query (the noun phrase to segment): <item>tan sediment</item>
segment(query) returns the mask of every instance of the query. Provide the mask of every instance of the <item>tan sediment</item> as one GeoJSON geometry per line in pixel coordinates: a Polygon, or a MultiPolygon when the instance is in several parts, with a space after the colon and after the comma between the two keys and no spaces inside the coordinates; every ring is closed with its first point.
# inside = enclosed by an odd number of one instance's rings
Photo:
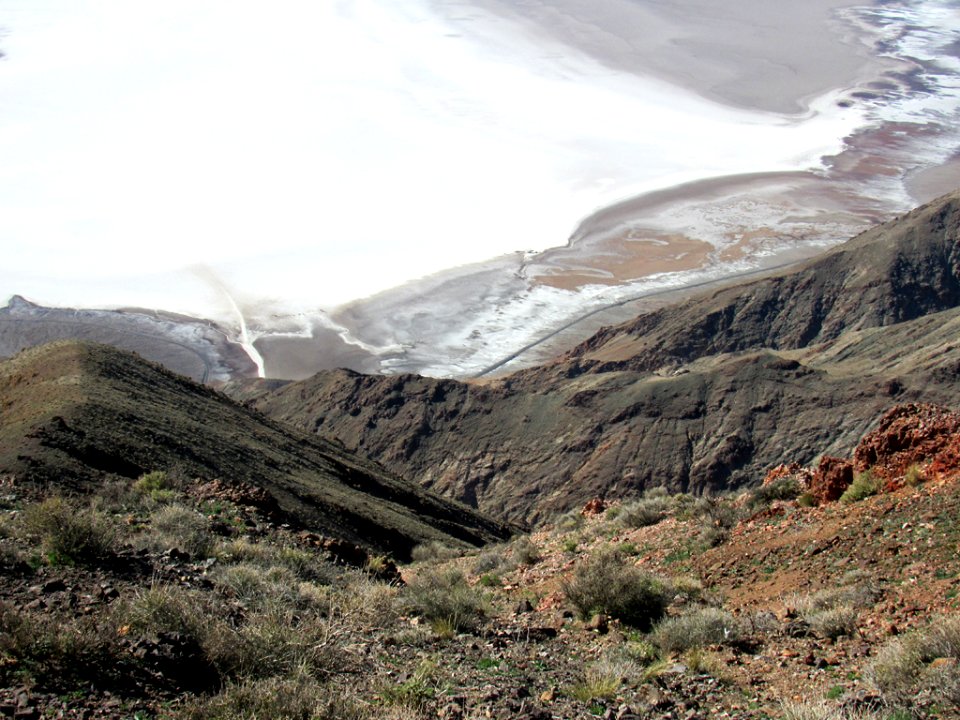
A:
{"type": "Polygon", "coordinates": [[[569,290],[592,284],[617,285],[658,273],[692,270],[703,266],[714,248],[709,243],[681,235],[649,233],[633,230],[627,236],[610,240],[602,247],[594,248],[588,257],[570,257],[567,265],[564,258],[554,257],[550,265],[532,271],[534,283],[569,290]]]}

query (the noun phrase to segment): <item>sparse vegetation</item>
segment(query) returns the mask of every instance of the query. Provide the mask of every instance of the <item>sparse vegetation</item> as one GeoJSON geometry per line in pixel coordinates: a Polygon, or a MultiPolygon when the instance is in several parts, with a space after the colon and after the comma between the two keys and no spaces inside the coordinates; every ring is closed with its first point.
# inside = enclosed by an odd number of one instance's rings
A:
{"type": "Polygon", "coordinates": [[[732,643],[740,638],[740,625],[731,614],[723,610],[709,607],[701,607],[679,616],[668,618],[657,624],[652,633],[653,642],[665,653],[677,653],[710,645],[732,643]]]}
{"type": "Polygon", "coordinates": [[[418,573],[405,589],[403,595],[411,610],[429,621],[446,623],[458,631],[469,631],[475,628],[485,613],[484,603],[479,593],[468,585],[462,573],[454,569],[438,570],[429,570],[418,573]]]}
{"type": "Polygon", "coordinates": [[[860,501],[868,497],[876,494],[880,488],[880,482],[874,475],[870,469],[863,472],[855,474],[853,481],[840,497],[840,501],[846,503],[851,503],[860,501]]]}
{"type": "Polygon", "coordinates": [[[619,522],[625,527],[636,528],[651,526],[657,524],[666,518],[673,504],[670,498],[660,493],[649,494],[645,497],[623,506],[618,518],[619,522]]]}
{"type": "Polygon", "coordinates": [[[541,558],[541,554],[539,549],[528,536],[522,536],[513,543],[513,553],[515,561],[522,565],[535,565],[541,558]]]}
{"type": "Polygon", "coordinates": [[[908,467],[904,475],[904,483],[908,486],[915,487],[926,481],[926,472],[922,464],[916,463],[915,462],[908,467]]]}
{"type": "Polygon", "coordinates": [[[895,706],[907,706],[918,700],[952,703],[955,707],[960,706],[960,617],[938,617],[925,629],[890,641],[880,649],[875,658],[867,667],[864,674],[865,679],[880,692],[887,702],[895,706]]]}
{"type": "Polygon", "coordinates": [[[749,495],[749,504],[754,508],[767,506],[777,500],[795,500],[801,493],[802,489],[795,477],[786,476],[779,478],[768,484],[753,489],[749,495]]]}
{"type": "Polygon", "coordinates": [[[39,542],[45,560],[54,565],[68,565],[98,562],[113,550],[117,537],[116,526],[104,515],[91,509],[79,508],[61,497],[55,496],[26,508],[23,514],[23,524],[26,534],[39,542]]]}
{"type": "Polygon", "coordinates": [[[574,606],[582,619],[588,619],[596,613],[602,613],[642,629],[648,628],[664,614],[668,600],[666,586],[662,580],[638,569],[624,560],[618,552],[606,550],[590,557],[577,566],[571,578],[564,583],[563,590],[567,598],[574,606]]]}
{"type": "Polygon", "coordinates": [[[581,680],[570,687],[568,691],[571,697],[582,702],[588,702],[599,699],[606,699],[614,697],[625,679],[634,672],[630,663],[604,658],[586,667],[581,680]]]}
{"type": "Polygon", "coordinates": [[[411,555],[413,562],[419,562],[439,561],[451,559],[457,557],[461,554],[460,550],[437,540],[420,544],[413,548],[411,555]]]}
{"type": "Polygon", "coordinates": [[[210,521],[202,514],[186,506],[177,503],[161,506],[150,515],[150,532],[142,536],[139,541],[142,545],[158,551],[175,549],[195,558],[205,558],[212,554],[216,539],[211,530],[210,521]]]}

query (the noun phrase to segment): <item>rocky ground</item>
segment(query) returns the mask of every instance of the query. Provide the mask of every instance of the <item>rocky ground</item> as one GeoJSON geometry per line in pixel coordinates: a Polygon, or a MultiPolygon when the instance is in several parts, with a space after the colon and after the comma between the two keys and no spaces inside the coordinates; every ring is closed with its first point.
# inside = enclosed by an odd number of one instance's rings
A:
{"type": "Polygon", "coordinates": [[[816,469],[782,466],[755,490],[718,500],[653,493],[630,502],[594,501],[510,542],[463,555],[437,544],[420,548],[413,563],[400,568],[361,549],[274,524],[232,487],[151,474],[135,482],[106,484],[94,498],[51,500],[48,493],[4,480],[0,529],[0,717],[37,718],[516,718],[534,720],[553,718],[957,718],[960,656],[960,416],[932,406],[908,406],[889,413],[849,459],[825,459],[816,469]]]}

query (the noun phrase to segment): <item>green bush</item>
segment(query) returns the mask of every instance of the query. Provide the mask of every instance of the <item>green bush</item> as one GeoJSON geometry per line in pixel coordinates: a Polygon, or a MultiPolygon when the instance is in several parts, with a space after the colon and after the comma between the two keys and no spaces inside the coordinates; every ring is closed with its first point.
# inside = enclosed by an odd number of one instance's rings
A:
{"type": "Polygon", "coordinates": [[[665,519],[672,506],[670,498],[659,494],[651,497],[645,497],[629,504],[624,505],[618,519],[623,526],[629,528],[640,528],[655,525],[665,519]]]}
{"type": "Polygon", "coordinates": [[[730,613],[716,608],[702,607],[680,616],[668,618],[657,624],[652,633],[653,642],[665,653],[676,653],[712,645],[729,644],[737,641],[740,636],[740,625],[730,613]]]}
{"type": "Polygon", "coordinates": [[[539,548],[533,542],[529,537],[525,536],[515,542],[513,548],[513,555],[516,562],[523,565],[533,565],[540,561],[541,555],[539,548]]]}
{"type": "Polygon", "coordinates": [[[749,503],[753,508],[769,506],[772,502],[779,500],[794,500],[801,494],[802,489],[795,477],[780,477],[769,484],[755,488],[750,492],[749,503]]]}
{"type": "Polygon", "coordinates": [[[603,551],[580,563],[575,569],[573,575],[563,583],[563,592],[576,609],[582,619],[588,619],[598,613],[603,613],[635,627],[646,629],[663,616],[668,602],[668,592],[663,581],[625,561],[619,553],[612,551],[603,551]]]}
{"type": "Polygon", "coordinates": [[[403,591],[403,596],[410,610],[431,622],[442,622],[448,624],[458,631],[469,631],[475,629],[485,614],[483,599],[475,589],[468,585],[462,573],[457,570],[450,569],[443,571],[425,571],[418,573],[403,591]]]}
{"type": "Polygon", "coordinates": [[[170,502],[176,498],[177,494],[174,484],[165,472],[161,471],[153,471],[143,475],[134,482],[133,489],[140,494],[148,497],[153,501],[159,503],[165,503],[170,502]]]}
{"type": "Polygon", "coordinates": [[[844,503],[850,503],[859,501],[876,494],[879,490],[881,486],[879,480],[875,478],[871,470],[867,470],[863,472],[855,474],[853,481],[840,497],[840,501],[844,503]]]}
{"type": "Polygon", "coordinates": [[[211,530],[209,519],[200,513],[180,504],[164,505],[150,515],[150,531],[143,541],[154,550],[165,550],[174,548],[188,554],[195,559],[209,557],[213,552],[216,539],[211,530]]]}
{"type": "Polygon", "coordinates": [[[94,563],[113,552],[117,536],[115,527],[106,516],[91,509],[77,509],[61,497],[52,497],[24,509],[23,522],[26,533],[39,542],[46,559],[52,564],[63,564],[68,565],[94,563]]]}

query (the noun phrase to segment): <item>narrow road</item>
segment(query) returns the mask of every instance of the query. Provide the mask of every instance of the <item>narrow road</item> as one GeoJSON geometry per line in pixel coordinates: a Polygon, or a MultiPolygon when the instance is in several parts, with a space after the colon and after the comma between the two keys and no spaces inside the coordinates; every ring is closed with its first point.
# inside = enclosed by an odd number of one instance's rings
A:
{"type": "Polygon", "coordinates": [[[579,316],[550,332],[522,347],[504,358],[472,375],[471,379],[477,379],[485,376],[503,367],[534,348],[552,339],[561,333],[594,316],[612,309],[623,306],[643,299],[700,288],[762,274],[771,273],[803,261],[795,260],[763,268],[745,271],[716,279],[707,280],[682,286],[647,291],[601,306],[579,316]]]}

